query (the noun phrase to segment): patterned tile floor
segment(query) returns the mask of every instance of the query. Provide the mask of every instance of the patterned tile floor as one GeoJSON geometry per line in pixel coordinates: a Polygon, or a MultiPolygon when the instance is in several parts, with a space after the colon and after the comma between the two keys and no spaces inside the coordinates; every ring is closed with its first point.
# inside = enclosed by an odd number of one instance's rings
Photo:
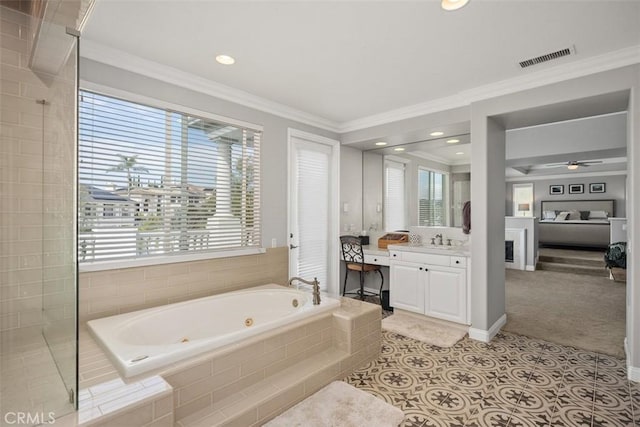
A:
{"type": "Polygon", "coordinates": [[[352,374],[345,381],[384,400],[406,412],[402,426],[416,427],[439,426],[515,427],[524,426],[640,426],[640,384],[628,381],[624,360],[509,333],[501,333],[489,344],[477,342],[466,337],[451,348],[440,348],[383,330],[383,345],[380,357],[352,374]]]}

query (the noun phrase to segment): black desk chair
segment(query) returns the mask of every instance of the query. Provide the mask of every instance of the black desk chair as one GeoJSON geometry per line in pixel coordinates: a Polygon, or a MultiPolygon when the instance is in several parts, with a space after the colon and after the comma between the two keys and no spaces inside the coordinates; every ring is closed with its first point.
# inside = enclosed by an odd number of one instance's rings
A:
{"type": "Polygon", "coordinates": [[[360,238],[356,236],[340,236],[342,254],[346,269],[342,295],[360,295],[360,299],[364,300],[365,296],[381,296],[382,288],[384,284],[384,279],[383,274],[379,265],[369,264],[364,263],[364,257],[363,250],[360,238]],[[365,293],[364,288],[364,280],[365,274],[372,271],[376,271],[380,274],[381,280],[380,290],[378,294],[369,293],[365,293]],[[356,292],[346,293],[346,289],[347,279],[350,271],[355,271],[359,272],[360,289],[356,292]]]}

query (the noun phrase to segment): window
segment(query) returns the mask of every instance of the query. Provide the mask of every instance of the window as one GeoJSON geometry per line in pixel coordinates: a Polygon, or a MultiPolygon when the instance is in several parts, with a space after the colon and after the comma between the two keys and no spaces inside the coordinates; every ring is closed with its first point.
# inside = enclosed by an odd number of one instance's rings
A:
{"type": "Polygon", "coordinates": [[[156,256],[182,255],[194,252],[216,251],[260,246],[260,140],[261,132],[179,112],[152,107],[81,90],[79,101],[79,208],[81,213],[79,228],[79,262],[131,259],[156,256]]]}
{"type": "Polygon", "coordinates": [[[448,206],[447,190],[448,184],[448,175],[421,168],[419,168],[418,175],[418,226],[446,226],[448,222],[447,218],[448,206]]]}
{"type": "Polygon", "coordinates": [[[385,230],[390,231],[406,229],[405,196],[405,167],[404,163],[388,160],[385,163],[385,180],[384,203],[384,216],[383,218],[385,230]]]}
{"type": "Polygon", "coordinates": [[[534,192],[533,183],[525,183],[523,184],[513,184],[512,194],[513,204],[513,216],[533,216],[534,204],[534,192]]]}

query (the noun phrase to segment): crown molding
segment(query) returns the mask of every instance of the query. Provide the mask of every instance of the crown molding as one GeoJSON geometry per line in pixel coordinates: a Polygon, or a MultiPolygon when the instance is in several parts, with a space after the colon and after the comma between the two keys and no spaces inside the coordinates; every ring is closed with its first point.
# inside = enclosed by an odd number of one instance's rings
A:
{"type": "Polygon", "coordinates": [[[175,68],[144,59],[83,38],[81,46],[81,57],[129,71],[245,106],[281,117],[337,133],[344,133],[457,108],[468,107],[471,103],[563,81],[640,63],[640,44],[630,47],[536,71],[523,76],[504,80],[481,86],[452,95],[341,123],[329,120],[246,92],[175,68]]]}
{"type": "Polygon", "coordinates": [[[338,133],[340,127],[338,123],[249,93],[166,65],[157,63],[83,38],[80,51],[81,57],[155,79],[241,105],[298,122],[326,130],[338,133]]]}
{"type": "Polygon", "coordinates": [[[342,123],[339,128],[340,133],[354,131],[450,109],[469,106],[471,103],[563,81],[640,63],[640,44],[630,47],[544,69],[530,73],[524,76],[504,80],[481,86],[450,96],[393,110],[383,113],[365,117],[342,123]]]}
{"type": "Polygon", "coordinates": [[[627,175],[627,170],[621,170],[619,171],[589,172],[583,173],[568,173],[562,174],[526,176],[510,177],[506,177],[505,180],[507,182],[523,182],[544,180],[555,179],[563,179],[586,178],[598,177],[611,176],[627,175]]]}

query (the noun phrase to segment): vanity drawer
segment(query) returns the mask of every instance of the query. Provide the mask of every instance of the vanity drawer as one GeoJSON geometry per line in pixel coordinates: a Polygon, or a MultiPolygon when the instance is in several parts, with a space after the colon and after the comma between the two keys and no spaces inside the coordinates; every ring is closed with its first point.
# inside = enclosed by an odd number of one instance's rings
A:
{"type": "Polygon", "coordinates": [[[457,267],[462,268],[466,267],[467,262],[466,261],[466,257],[462,257],[452,256],[450,258],[450,266],[453,267],[457,267]]]}
{"type": "Polygon", "coordinates": [[[364,262],[368,264],[380,265],[385,266],[389,266],[389,256],[369,255],[365,254],[364,258],[364,262]]]}
{"type": "Polygon", "coordinates": [[[434,265],[445,266],[450,266],[450,257],[445,255],[427,254],[423,253],[409,252],[402,252],[402,260],[404,261],[418,263],[434,265]]]}

